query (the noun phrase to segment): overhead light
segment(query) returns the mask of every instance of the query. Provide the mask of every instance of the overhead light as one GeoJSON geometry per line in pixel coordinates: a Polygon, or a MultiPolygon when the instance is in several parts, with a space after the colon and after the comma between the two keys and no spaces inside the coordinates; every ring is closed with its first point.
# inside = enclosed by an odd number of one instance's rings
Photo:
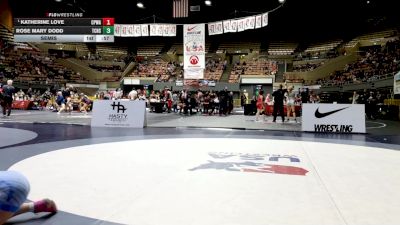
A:
{"type": "Polygon", "coordinates": [[[144,8],[144,4],[141,2],[137,2],[137,7],[140,8],[144,8]]]}
{"type": "Polygon", "coordinates": [[[278,3],[282,3],[281,4],[285,2],[285,0],[277,0],[280,2],[278,3]]]}
{"type": "Polygon", "coordinates": [[[205,0],[205,5],[207,6],[211,6],[212,4],[211,0],[205,0]]]}
{"type": "Polygon", "coordinates": [[[62,0],[54,0],[57,2],[62,2],[62,0]]]}

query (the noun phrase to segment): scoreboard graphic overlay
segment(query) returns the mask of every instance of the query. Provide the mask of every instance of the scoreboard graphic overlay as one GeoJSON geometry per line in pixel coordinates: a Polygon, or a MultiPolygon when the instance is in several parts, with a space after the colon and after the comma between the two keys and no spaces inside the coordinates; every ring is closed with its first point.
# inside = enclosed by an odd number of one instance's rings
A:
{"type": "Polygon", "coordinates": [[[36,19],[28,18],[16,18],[14,21],[14,40],[17,42],[90,42],[100,43],[105,42],[114,42],[114,18],[34,18],[36,19]]]}

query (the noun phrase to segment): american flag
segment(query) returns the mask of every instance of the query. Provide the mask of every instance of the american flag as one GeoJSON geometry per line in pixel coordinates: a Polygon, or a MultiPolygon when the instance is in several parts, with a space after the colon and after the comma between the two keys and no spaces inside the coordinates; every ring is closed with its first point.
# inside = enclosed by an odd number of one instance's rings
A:
{"type": "Polygon", "coordinates": [[[173,17],[176,18],[188,17],[189,5],[189,0],[173,0],[173,17]]]}

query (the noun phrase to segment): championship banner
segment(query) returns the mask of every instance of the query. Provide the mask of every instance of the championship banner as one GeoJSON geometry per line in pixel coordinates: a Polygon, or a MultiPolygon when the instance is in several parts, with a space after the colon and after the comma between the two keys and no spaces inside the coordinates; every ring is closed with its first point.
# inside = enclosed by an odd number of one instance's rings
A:
{"type": "Polygon", "coordinates": [[[255,24],[255,28],[258,29],[256,28],[261,28],[262,26],[262,15],[257,15],[255,21],[256,19],[255,24]]]}
{"type": "Polygon", "coordinates": [[[254,29],[255,27],[255,16],[253,16],[249,18],[249,27],[246,29],[254,29]]]}
{"type": "Polygon", "coordinates": [[[132,25],[127,25],[127,37],[133,37],[134,35],[134,26],[132,25]]]}
{"type": "Polygon", "coordinates": [[[142,36],[149,36],[149,28],[147,24],[142,24],[141,27],[141,32],[142,36]]]}
{"type": "Polygon", "coordinates": [[[394,87],[393,91],[394,89],[394,94],[400,94],[400,72],[398,72],[394,77],[394,87]]]}
{"type": "Polygon", "coordinates": [[[150,36],[157,36],[157,30],[158,26],[155,24],[150,24],[150,36]]]}
{"type": "Polygon", "coordinates": [[[184,77],[186,80],[189,75],[192,79],[202,79],[204,75],[203,72],[205,68],[205,24],[185,24],[183,32],[184,37],[183,42],[184,46],[184,77]]]}
{"type": "Polygon", "coordinates": [[[123,25],[125,24],[121,25],[121,35],[119,36],[123,37],[127,37],[127,35],[128,25],[123,25]]]}
{"type": "Polygon", "coordinates": [[[138,37],[142,36],[141,33],[141,25],[133,25],[134,34],[133,35],[134,37],[138,37]]]}
{"type": "Polygon", "coordinates": [[[219,22],[217,22],[215,23],[216,27],[216,34],[223,34],[223,22],[221,21],[219,22]]]}
{"type": "Polygon", "coordinates": [[[250,29],[250,17],[246,17],[245,19],[244,28],[245,30],[250,29]]]}
{"type": "Polygon", "coordinates": [[[168,24],[164,25],[163,26],[163,36],[176,36],[176,25],[168,24]]]}
{"type": "Polygon", "coordinates": [[[239,32],[241,32],[245,30],[244,27],[245,23],[245,19],[238,19],[240,20],[236,20],[238,21],[237,30],[239,32]]]}
{"type": "Polygon", "coordinates": [[[224,33],[228,33],[231,32],[231,22],[230,20],[227,20],[223,21],[223,23],[224,33]]]}
{"type": "Polygon", "coordinates": [[[157,36],[163,36],[164,30],[164,26],[162,25],[156,25],[157,29],[156,27],[157,32],[157,36]]]}
{"type": "Polygon", "coordinates": [[[230,32],[237,32],[238,24],[238,20],[231,20],[231,28],[230,32]]]}
{"type": "Polygon", "coordinates": [[[121,36],[121,25],[117,24],[115,24],[114,27],[114,36],[121,36]]]}
{"type": "Polygon", "coordinates": [[[262,15],[262,27],[264,27],[268,25],[268,12],[263,14],[262,15]]]}
{"type": "Polygon", "coordinates": [[[223,23],[221,22],[215,22],[213,23],[209,23],[208,25],[208,29],[209,35],[212,35],[223,34],[223,23]]]}

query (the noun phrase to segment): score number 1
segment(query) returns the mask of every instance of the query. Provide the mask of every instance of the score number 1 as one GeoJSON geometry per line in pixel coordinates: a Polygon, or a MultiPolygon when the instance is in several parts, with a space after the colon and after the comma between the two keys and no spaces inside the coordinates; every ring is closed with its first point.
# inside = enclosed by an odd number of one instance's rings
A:
{"type": "Polygon", "coordinates": [[[103,27],[103,34],[106,35],[114,35],[114,18],[103,18],[103,25],[102,23],[103,27]]]}

